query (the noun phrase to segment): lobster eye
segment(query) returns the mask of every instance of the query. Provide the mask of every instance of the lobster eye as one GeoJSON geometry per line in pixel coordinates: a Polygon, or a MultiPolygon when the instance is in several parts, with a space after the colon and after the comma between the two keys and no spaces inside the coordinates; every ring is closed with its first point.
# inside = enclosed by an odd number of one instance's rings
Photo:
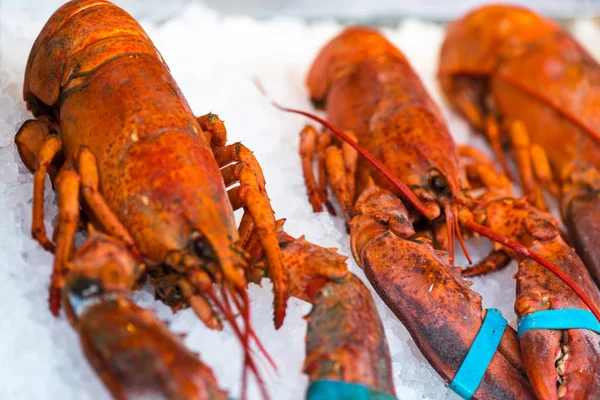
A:
{"type": "Polygon", "coordinates": [[[202,259],[208,261],[217,261],[216,255],[212,247],[208,241],[204,237],[200,237],[194,241],[194,251],[197,256],[202,259]]]}
{"type": "Polygon", "coordinates": [[[441,175],[435,175],[431,180],[431,186],[436,193],[444,194],[448,192],[448,184],[445,178],[441,175]]]}

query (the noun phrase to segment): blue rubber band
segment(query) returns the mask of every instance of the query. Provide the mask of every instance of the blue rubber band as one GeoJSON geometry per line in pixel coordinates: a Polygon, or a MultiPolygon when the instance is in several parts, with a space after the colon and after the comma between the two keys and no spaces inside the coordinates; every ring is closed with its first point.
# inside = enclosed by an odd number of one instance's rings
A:
{"type": "Polygon", "coordinates": [[[464,399],[471,399],[478,387],[496,351],[507,324],[507,322],[497,309],[488,309],[487,313],[479,332],[474,341],[462,364],[450,385],[450,388],[464,399]]]}
{"type": "Polygon", "coordinates": [[[548,310],[535,312],[520,318],[518,329],[518,337],[529,330],[538,329],[586,329],[600,334],[600,323],[591,311],[580,309],[562,309],[560,310],[548,310]]]}
{"type": "Polygon", "coordinates": [[[398,400],[394,397],[387,393],[367,387],[361,384],[342,382],[344,381],[324,380],[319,380],[313,382],[310,384],[306,393],[306,400],[398,400]]]}

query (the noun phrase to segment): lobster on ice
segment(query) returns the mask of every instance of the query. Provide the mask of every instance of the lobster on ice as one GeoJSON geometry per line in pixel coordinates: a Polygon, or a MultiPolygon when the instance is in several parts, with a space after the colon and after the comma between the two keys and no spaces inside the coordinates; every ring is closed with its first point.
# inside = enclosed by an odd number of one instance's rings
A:
{"type": "Polygon", "coordinates": [[[25,72],[24,98],[35,119],[24,122],[15,139],[22,160],[34,174],[32,235],[55,256],[50,288],[50,310],[57,316],[62,302],[73,326],[78,330],[87,357],[116,399],[142,395],[187,399],[224,399],[228,395],[219,389],[210,369],[202,363],[148,311],[141,309],[126,298],[140,280],[149,275],[158,296],[175,310],[188,305],[209,328],[222,329],[222,319],[228,321],[244,348],[243,395],[249,370],[255,374],[264,397],[269,397],[249,345],[254,341],[268,358],[251,325],[247,284],[267,276],[274,284],[274,326],[282,326],[287,298],[292,295],[311,302],[306,367],[312,383],[308,391],[330,390],[336,384],[358,385],[358,390],[374,391],[389,397],[394,396],[387,343],[370,293],[347,269],[343,258],[332,251],[286,235],[273,215],[259,164],[249,150],[240,143],[228,144],[225,126],[215,113],[195,118],[157,49],[137,22],[123,10],[105,0],[79,0],[66,3],[52,15],[32,47],[25,72]],[[59,215],[52,240],[46,236],[43,213],[43,197],[46,174],[57,191],[59,215]],[[74,235],[83,216],[92,223],[86,243],[76,251],[74,235]],[[235,224],[233,210],[245,209],[239,226],[235,224]],[[322,321],[336,321],[335,328],[322,321]],[[235,317],[241,316],[244,329],[235,317]]]}
{"type": "Polygon", "coordinates": [[[475,129],[486,136],[505,172],[509,172],[502,148],[510,148],[517,164],[522,187],[529,201],[540,208],[546,207],[541,188],[548,189],[560,202],[560,210],[571,240],[596,282],[600,285],[600,237],[597,233],[600,228],[600,120],[595,109],[600,99],[600,66],[575,39],[558,24],[524,8],[508,5],[489,5],[477,9],[449,24],[439,58],[439,80],[443,91],[451,104],[475,129]]]}
{"type": "Polygon", "coordinates": [[[319,53],[308,74],[307,83],[312,103],[326,110],[327,120],[306,112],[275,105],[281,109],[307,116],[328,128],[320,134],[309,125],[300,133],[300,151],[308,195],[314,211],[320,211],[327,202],[327,181],[331,187],[349,224],[351,245],[354,257],[386,304],[406,326],[417,345],[438,373],[466,398],[488,399],[541,398],[579,398],[583,393],[600,394],[597,377],[600,355],[596,333],[581,329],[521,330],[519,342],[512,327],[500,328],[503,333],[495,354],[477,383],[456,382],[464,377],[463,367],[490,311],[482,310],[481,299],[462,278],[460,269],[453,267],[453,239],[457,236],[463,248],[462,233],[482,234],[497,243],[490,255],[466,272],[472,274],[496,268],[515,258],[519,261],[516,311],[521,320],[538,311],[568,309],[583,312],[593,323],[598,324],[600,296],[581,260],[563,240],[556,223],[550,215],[512,196],[508,179],[495,171],[493,162],[473,148],[456,146],[448,131],[442,114],[430,98],[405,56],[376,30],[363,27],[349,27],[329,42],[319,53]],[[312,161],[318,159],[318,180],[313,176],[312,161]],[[483,187],[484,194],[476,197],[471,191],[483,187]],[[449,262],[441,256],[447,248],[450,256],[449,262]]]}

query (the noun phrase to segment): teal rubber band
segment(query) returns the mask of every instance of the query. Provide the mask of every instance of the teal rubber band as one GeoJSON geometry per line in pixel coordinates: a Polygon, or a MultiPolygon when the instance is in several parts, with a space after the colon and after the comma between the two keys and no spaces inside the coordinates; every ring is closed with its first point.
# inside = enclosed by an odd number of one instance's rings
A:
{"type": "Polygon", "coordinates": [[[591,311],[580,309],[562,309],[560,310],[548,310],[535,312],[520,318],[518,329],[518,337],[529,330],[540,329],[586,329],[600,334],[600,323],[591,311]]]}
{"type": "Polygon", "coordinates": [[[462,364],[450,385],[450,388],[464,399],[471,399],[478,387],[495,353],[505,329],[507,325],[507,321],[503,317],[498,309],[488,309],[486,316],[480,329],[469,351],[462,364]]]}
{"type": "Polygon", "coordinates": [[[306,400],[397,400],[396,397],[384,392],[370,388],[360,384],[343,382],[344,381],[324,380],[319,380],[313,382],[310,384],[306,393],[306,400]]]}

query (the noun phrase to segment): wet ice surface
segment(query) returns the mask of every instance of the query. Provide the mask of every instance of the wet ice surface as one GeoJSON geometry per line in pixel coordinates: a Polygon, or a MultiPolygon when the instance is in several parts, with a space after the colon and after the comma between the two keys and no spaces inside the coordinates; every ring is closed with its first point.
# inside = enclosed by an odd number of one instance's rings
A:
{"type": "MultiPolygon", "coordinates": [[[[313,213],[306,198],[299,161],[297,134],[306,122],[303,118],[279,112],[270,106],[251,83],[251,76],[257,76],[272,96],[283,104],[311,110],[303,79],[317,51],[342,28],[334,22],[305,23],[296,19],[277,19],[258,22],[244,17],[221,17],[210,10],[197,5],[188,7],[181,17],[158,26],[142,23],[168,63],[177,82],[196,114],[217,113],[226,123],[230,141],[243,141],[255,154],[262,166],[267,182],[267,189],[278,218],[285,217],[288,232],[327,247],[338,247],[343,254],[350,255],[348,236],[339,217],[313,213]]],[[[32,177],[19,160],[13,140],[16,130],[29,115],[21,99],[23,72],[30,47],[45,22],[19,13],[0,13],[0,251],[2,262],[2,278],[0,282],[0,358],[1,371],[0,398],[5,399],[101,399],[110,397],[82,354],[77,336],[63,317],[53,319],[48,311],[47,294],[52,258],[30,238],[32,177]]],[[[303,399],[308,379],[301,373],[305,350],[304,339],[306,325],[303,318],[311,306],[298,300],[290,299],[287,318],[283,328],[275,332],[272,321],[271,285],[267,283],[261,288],[251,284],[252,316],[256,330],[279,367],[278,376],[265,367],[269,389],[274,399],[303,399]]],[[[168,308],[154,300],[148,288],[135,294],[135,299],[140,305],[156,309],[160,318],[169,321],[173,331],[187,333],[186,345],[199,353],[203,361],[212,367],[221,385],[234,396],[239,396],[242,352],[230,328],[218,333],[206,329],[188,309],[173,315],[168,308]]],[[[406,330],[380,300],[376,298],[391,350],[396,391],[401,399],[456,399],[418,350],[406,330]]],[[[442,105],[455,139],[460,143],[470,143],[485,149],[483,142],[471,134],[467,127],[444,106],[435,78],[437,55],[443,33],[441,26],[410,20],[384,32],[405,52],[436,101],[442,105]]],[[[483,279],[475,279],[474,289],[483,295],[484,307],[499,307],[510,322],[515,320],[513,309],[515,263],[504,271],[483,279]]],[[[577,25],[575,31],[593,51],[597,28],[587,20],[577,25]]],[[[50,227],[56,215],[56,196],[48,189],[46,193],[46,224],[50,227]]],[[[492,247],[484,240],[468,243],[472,254],[477,260],[492,247]]],[[[364,280],[363,274],[350,258],[348,267],[364,280]]],[[[259,398],[256,386],[252,383],[250,399],[259,398]]],[[[458,256],[457,265],[465,265],[464,257],[458,256]]]]}

